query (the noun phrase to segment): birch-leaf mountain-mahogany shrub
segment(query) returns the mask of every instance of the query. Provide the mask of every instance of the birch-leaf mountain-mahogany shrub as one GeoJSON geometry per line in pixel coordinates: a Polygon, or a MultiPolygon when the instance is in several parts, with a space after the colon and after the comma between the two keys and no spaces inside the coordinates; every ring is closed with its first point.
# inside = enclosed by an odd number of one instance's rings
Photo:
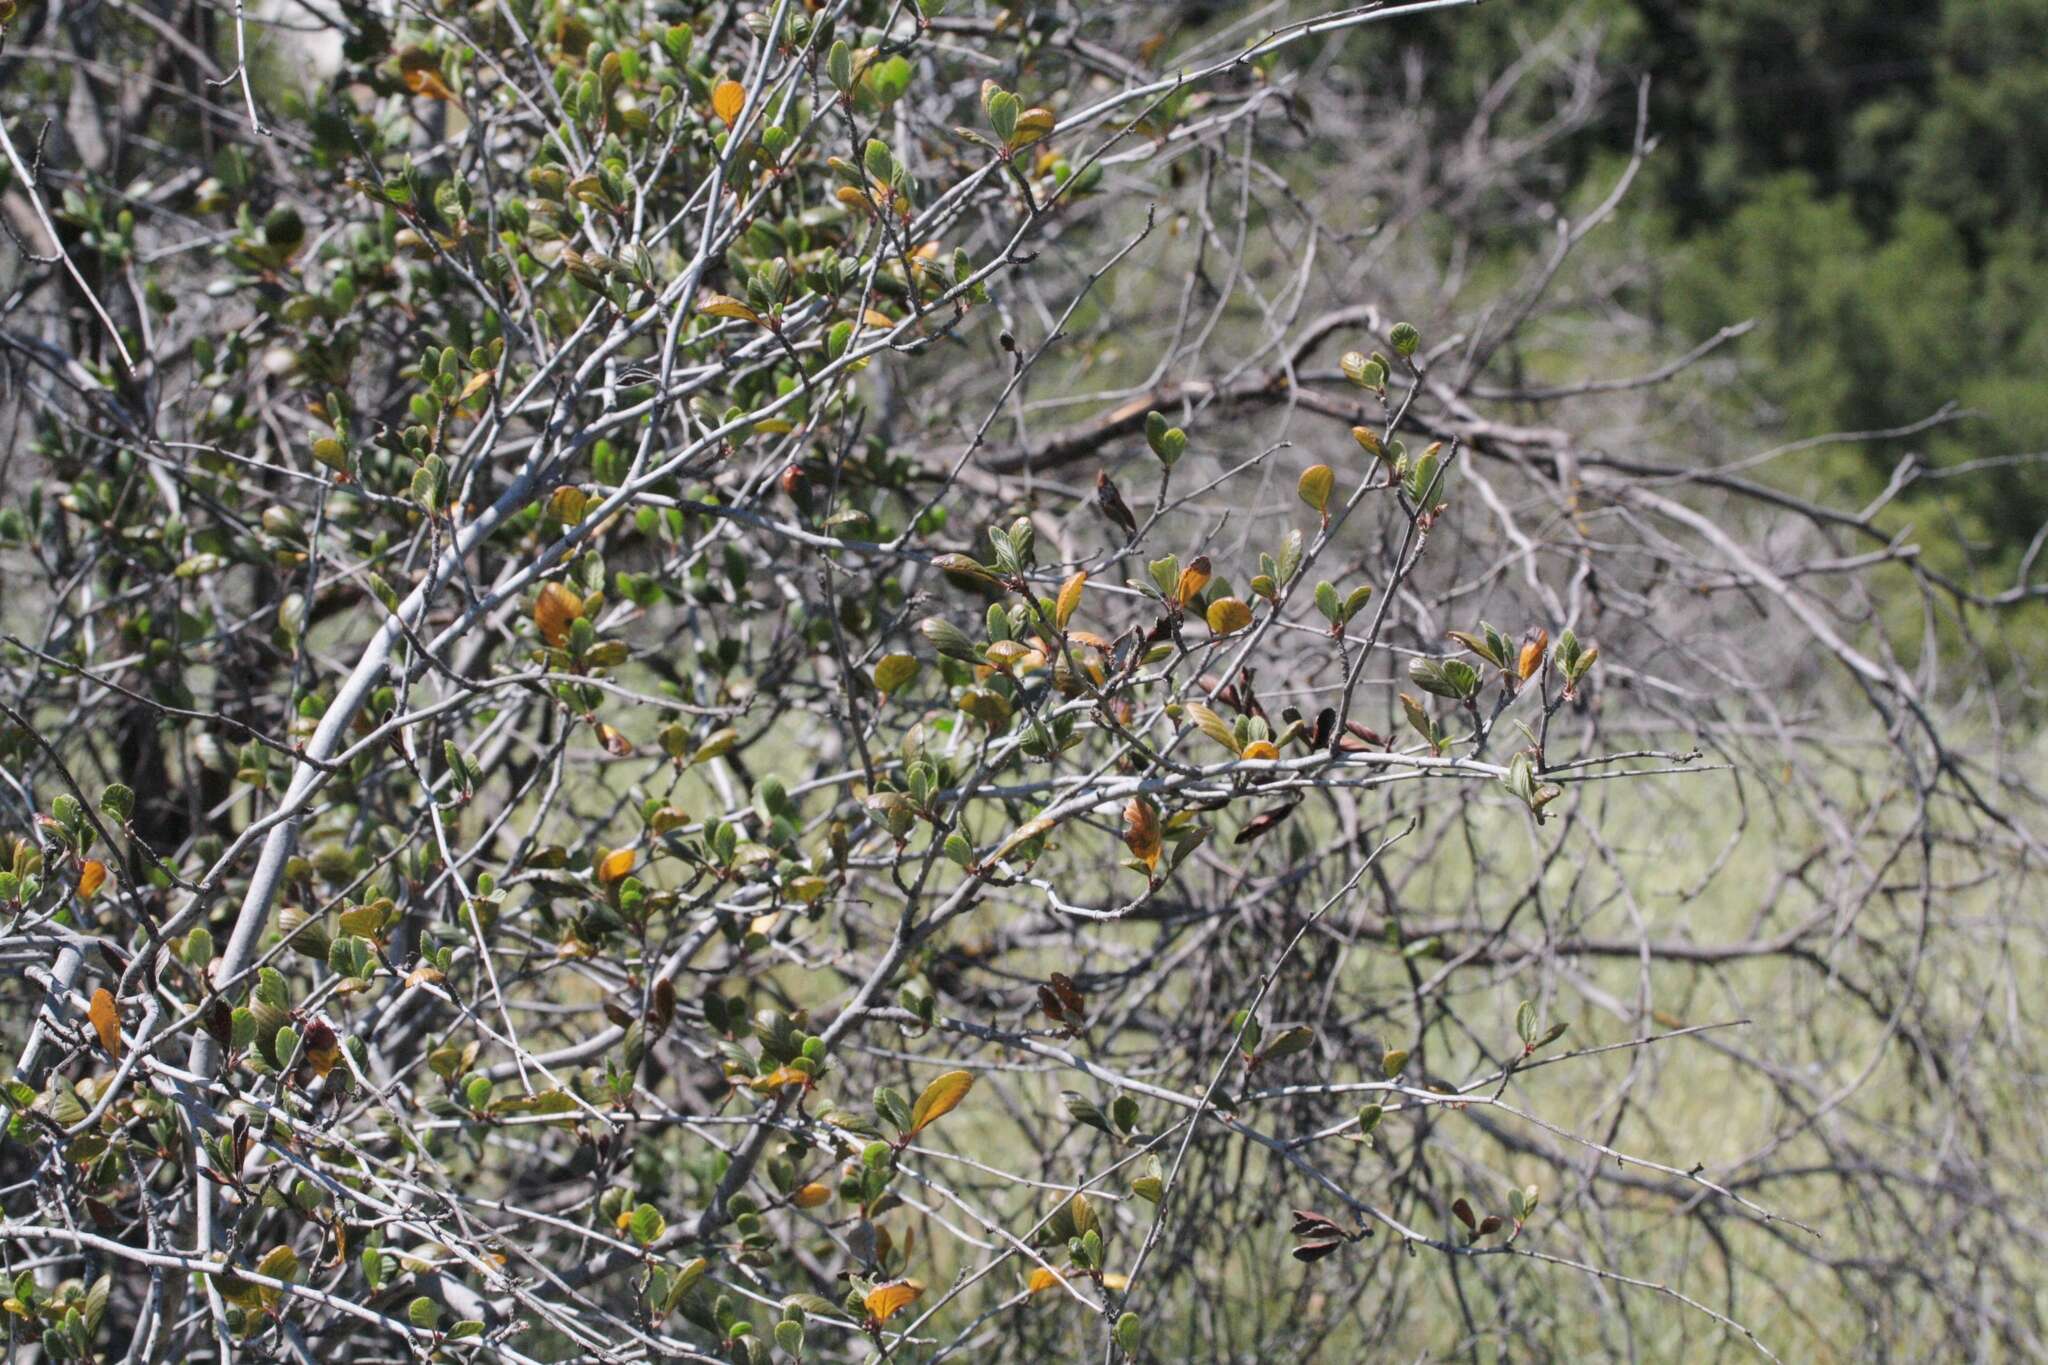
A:
{"type": "Polygon", "coordinates": [[[2033,1097],[2019,984],[2038,950],[1998,930],[2037,849],[2038,803],[2002,752],[1973,635],[1999,599],[1925,570],[1872,508],[1805,487],[1776,457],[1690,463],[1734,333],[1646,348],[1627,273],[1577,264],[1652,147],[1648,129],[1597,203],[1553,204],[1553,153],[1622,91],[1554,36],[1462,114],[1366,72],[1414,10],[904,3],[283,5],[256,11],[142,0],[8,18],[4,510],[0,510],[0,940],[8,1064],[0,1229],[10,1339],[53,1360],[1357,1359],[1486,1349],[1539,1358],[1732,1352],[1795,1360],[1865,1332],[1948,1349],[2038,1348],[2032,1188],[2010,1116],[2033,1097]],[[1876,601],[1924,604],[1925,641],[1886,637],[1876,601]]]}

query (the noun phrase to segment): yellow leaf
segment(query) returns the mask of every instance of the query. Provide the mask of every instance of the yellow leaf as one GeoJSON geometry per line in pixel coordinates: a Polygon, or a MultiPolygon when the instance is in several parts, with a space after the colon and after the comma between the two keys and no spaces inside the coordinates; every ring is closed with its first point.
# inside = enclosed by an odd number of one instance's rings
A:
{"type": "Polygon", "coordinates": [[[1018,117],[1009,144],[1012,149],[1020,149],[1051,135],[1056,125],[1056,120],[1053,112],[1041,107],[1025,109],[1018,117]]]}
{"type": "Polygon", "coordinates": [[[923,1091],[913,1107],[908,1135],[915,1136],[932,1123],[957,1107],[971,1090],[974,1078],[970,1072],[957,1070],[945,1073],[934,1079],[923,1091]]]}
{"type": "Polygon", "coordinates": [[[550,645],[558,646],[563,643],[573,622],[582,612],[582,599],[575,593],[558,582],[548,582],[541,590],[534,608],[534,619],[544,638],[550,645]]]}
{"type": "Polygon", "coordinates": [[[596,870],[596,878],[601,884],[608,885],[620,881],[632,871],[636,860],[635,851],[630,848],[622,848],[609,853],[599,864],[596,870]]]}
{"type": "Polygon", "coordinates": [[[748,1081],[751,1088],[759,1092],[765,1093],[792,1085],[808,1085],[812,1079],[809,1074],[791,1067],[783,1066],[764,1076],[748,1081]]]}
{"type": "MultiPolygon", "coordinates": [[[[256,1273],[284,1282],[296,1282],[300,1271],[300,1262],[293,1248],[287,1245],[280,1245],[271,1249],[255,1266],[256,1273]]],[[[258,1286],[257,1297],[259,1302],[274,1310],[284,1298],[284,1290],[268,1285],[258,1286]]]]}
{"type": "Polygon", "coordinates": [[[1180,574],[1176,588],[1176,602],[1185,605],[1199,595],[1211,579],[1211,563],[1206,555],[1195,558],[1180,574]]]}
{"type": "MultiPolygon", "coordinates": [[[[1027,1280],[1027,1293],[1034,1295],[1059,1286],[1066,1278],[1058,1272],[1048,1267],[1040,1266],[1033,1270],[1027,1280]]],[[[1101,1283],[1105,1288],[1120,1291],[1128,1286],[1128,1276],[1120,1273],[1106,1273],[1101,1276],[1101,1283]]]]}
{"type": "Polygon", "coordinates": [[[921,667],[920,662],[912,655],[897,653],[884,656],[873,669],[873,681],[877,689],[886,696],[894,693],[915,678],[921,667]]]}
{"type": "Polygon", "coordinates": [[[1202,733],[1231,750],[1235,754],[1241,750],[1232,727],[1210,707],[1201,703],[1189,703],[1185,709],[1202,733]]]}
{"type": "Polygon", "coordinates": [[[699,311],[709,316],[739,319],[761,324],[763,319],[756,311],[742,301],[726,295],[713,293],[705,295],[699,304],[699,311]]]}
{"type": "Polygon", "coordinates": [[[809,1209],[825,1204],[832,1198],[832,1190],[823,1183],[813,1182],[805,1185],[793,1193],[790,1201],[798,1208],[809,1209]]]}
{"type": "Polygon", "coordinates": [[[891,329],[896,325],[895,321],[879,311],[872,308],[864,309],[862,321],[865,326],[883,329],[891,329]]]}
{"type": "Polygon", "coordinates": [[[1211,603],[1207,613],[1207,623],[1212,633],[1219,636],[1228,635],[1244,629],[1252,623],[1253,615],[1248,605],[1236,598],[1223,598],[1211,603]]]}
{"type": "Polygon", "coordinates": [[[1298,483],[1298,494],[1302,501],[1321,514],[1325,514],[1334,486],[1334,473],[1329,466],[1318,464],[1304,471],[1298,483]]]}
{"type": "Polygon", "coordinates": [[[865,1296],[863,1304],[870,1320],[877,1324],[884,1323],[898,1311],[917,1300],[924,1293],[924,1286],[916,1280],[904,1280],[878,1287],[865,1296]]]}
{"type": "Polygon", "coordinates": [[[495,370],[478,371],[463,387],[458,402],[465,402],[490,384],[496,377],[495,370]]]}
{"type": "Polygon", "coordinates": [[[122,1049],[119,1017],[114,998],[108,990],[103,987],[95,990],[90,1002],[88,1015],[103,1048],[110,1056],[119,1059],[122,1049]]]}
{"type": "Polygon", "coordinates": [[[1075,613],[1080,603],[1087,578],[1086,571],[1078,571],[1062,585],[1056,600],[1055,623],[1063,631],[1075,613]]]}
{"type": "Polygon", "coordinates": [[[95,859],[89,859],[82,864],[77,886],[78,895],[82,898],[91,898],[103,884],[108,873],[104,863],[95,859]]]}
{"type": "Polygon", "coordinates": [[[1160,823],[1156,810],[1144,797],[1133,797],[1124,811],[1125,831],[1125,842],[1135,857],[1144,863],[1148,870],[1156,868],[1161,852],[1162,836],[1160,823]]]}
{"type": "Polygon", "coordinates": [[[746,91],[740,83],[732,80],[724,80],[715,88],[712,97],[713,112],[730,127],[735,121],[745,105],[746,91]]]}
{"type": "Polygon", "coordinates": [[[1269,741],[1259,740],[1248,744],[1239,756],[1245,760],[1278,760],[1279,753],[1275,745],[1269,741]]]}

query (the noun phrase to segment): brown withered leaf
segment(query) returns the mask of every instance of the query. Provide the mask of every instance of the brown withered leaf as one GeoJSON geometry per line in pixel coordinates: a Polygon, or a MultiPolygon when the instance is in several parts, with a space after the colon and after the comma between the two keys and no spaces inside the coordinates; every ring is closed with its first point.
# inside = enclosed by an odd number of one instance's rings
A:
{"type": "Polygon", "coordinates": [[[1050,986],[1065,1010],[1071,1015],[1081,1016],[1086,1014],[1086,997],[1068,976],[1059,972],[1052,972],[1049,979],[1050,986]]]}
{"type": "Polygon", "coordinates": [[[1161,852],[1162,834],[1158,811],[1144,798],[1140,796],[1131,799],[1124,810],[1125,842],[1135,858],[1144,864],[1148,871],[1156,870],[1161,852]]]}
{"type": "Polygon", "coordinates": [[[1301,803],[1297,801],[1263,811],[1248,821],[1232,841],[1239,845],[1247,844],[1261,837],[1291,816],[1301,803]]]}

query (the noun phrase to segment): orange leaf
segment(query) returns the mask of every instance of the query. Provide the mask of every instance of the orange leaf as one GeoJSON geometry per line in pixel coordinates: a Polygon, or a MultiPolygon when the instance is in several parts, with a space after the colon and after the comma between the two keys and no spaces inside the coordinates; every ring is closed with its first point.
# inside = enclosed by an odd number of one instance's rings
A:
{"type": "Polygon", "coordinates": [[[1538,627],[1525,640],[1521,647],[1517,662],[1517,672],[1520,679],[1526,681],[1539,670],[1548,652],[1549,640],[1547,630],[1538,627]]]}
{"type": "Polygon", "coordinates": [[[1211,579],[1211,565],[1208,556],[1198,556],[1182,572],[1177,582],[1176,593],[1177,604],[1185,605],[1201,593],[1211,579]]]}
{"type": "Polygon", "coordinates": [[[712,99],[713,111],[728,127],[732,126],[744,107],[746,99],[746,89],[738,82],[731,80],[724,80],[714,89],[712,99]]]}
{"type": "Polygon", "coordinates": [[[99,860],[89,859],[82,864],[76,890],[81,898],[90,898],[95,894],[105,881],[107,874],[106,866],[99,860]]]}
{"type": "Polygon", "coordinates": [[[934,1079],[924,1090],[913,1107],[909,1135],[914,1136],[939,1118],[950,1112],[960,1104],[972,1087],[974,1077],[964,1069],[945,1073],[934,1079]]]}
{"type": "Polygon", "coordinates": [[[791,1067],[781,1066],[766,1075],[745,1082],[755,1091],[765,1093],[792,1085],[809,1085],[813,1078],[806,1072],[791,1067]]]}
{"type": "Polygon", "coordinates": [[[108,990],[103,987],[95,990],[90,1002],[88,1015],[102,1046],[110,1056],[119,1059],[122,1049],[119,1017],[114,998],[108,990]]]}
{"type": "Polygon", "coordinates": [[[1280,755],[1275,745],[1269,741],[1259,740],[1246,745],[1240,756],[1243,760],[1277,760],[1280,755]]]}
{"type": "Polygon", "coordinates": [[[916,1280],[905,1280],[881,1286],[870,1292],[862,1302],[871,1321],[882,1324],[904,1307],[916,1301],[924,1293],[924,1286],[916,1280]]]}
{"type": "Polygon", "coordinates": [[[636,860],[635,851],[630,848],[622,848],[609,853],[599,864],[596,870],[596,878],[602,884],[608,885],[620,881],[632,871],[636,860]]]}
{"type": "Polygon", "coordinates": [[[1150,870],[1156,868],[1161,852],[1162,837],[1160,822],[1155,808],[1142,797],[1133,797],[1124,811],[1125,841],[1133,855],[1150,870]]]}
{"type": "Polygon", "coordinates": [[[534,620],[548,644],[559,646],[564,642],[571,624],[582,612],[582,598],[558,582],[548,582],[541,590],[534,608],[534,620]]]}
{"type": "Polygon", "coordinates": [[[411,93],[446,102],[454,102],[454,94],[437,72],[431,69],[422,68],[403,71],[402,76],[403,82],[411,93]]]}
{"type": "Polygon", "coordinates": [[[1027,1292],[1034,1295],[1055,1287],[1062,1283],[1064,1277],[1050,1267],[1040,1266],[1033,1269],[1027,1280],[1027,1292]]]}
{"type": "Polygon", "coordinates": [[[829,1201],[832,1196],[832,1190],[822,1183],[812,1182],[795,1191],[790,1200],[796,1207],[807,1209],[817,1207],[829,1201]]]}
{"type": "Polygon", "coordinates": [[[1078,571],[1063,584],[1056,599],[1055,622],[1060,629],[1064,630],[1080,604],[1088,574],[1084,571],[1078,571]]]}

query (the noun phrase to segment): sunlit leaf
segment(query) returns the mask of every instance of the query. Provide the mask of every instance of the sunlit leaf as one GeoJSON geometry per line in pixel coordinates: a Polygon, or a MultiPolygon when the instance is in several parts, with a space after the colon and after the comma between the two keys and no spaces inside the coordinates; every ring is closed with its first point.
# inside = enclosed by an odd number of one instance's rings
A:
{"type": "Polygon", "coordinates": [[[1211,708],[1198,702],[1187,704],[1186,712],[1203,733],[1235,754],[1239,752],[1239,745],[1234,732],[1229,724],[1211,708]]]}
{"type": "Polygon", "coordinates": [[[712,108],[717,117],[730,127],[738,117],[746,103],[746,90],[739,82],[728,79],[721,82],[715,87],[712,96],[712,108]]]}
{"type": "Polygon", "coordinates": [[[103,987],[95,990],[89,1002],[88,1016],[103,1048],[110,1056],[118,1059],[121,1055],[122,1045],[119,1016],[114,996],[103,987]]]}
{"type": "Polygon", "coordinates": [[[1238,598],[1225,597],[1211,603],[1206,616],[1207,623],[1213,634],[1220,636],[1229,635],[1246,628],[1252,623],[1253,615],[1249,606],[1238,598]]]}
{"type": "Polygon", "coordinates": [[[870,1320],[877,1324],[885,1323],[901,1309],[916,1301],[924,1292],[923,1284],[914,1280],[903,1280],[881,1286],[869,1292],[863,1300],[863,1306],[870,1320]]]}
{"type": "Polygon", "coordinates": [[[762,324],[763,320],[758,312],[740,300],[721,294],[706,294],[700,301],[698,307],[699,311],[708,316],[737,319],[762,324]]]}
{"type": "Polygon", "coordinates": [[[571,625],[583,612],[582,598],[561,583],[551,581],[542,587],[535,604],[533,618],[543,637],[550,645],[559,646],[565,642],[571,625]]]}
{"type": "Polygon", "coordinates": [[[1078,571],[1065,581],[1060,589],[1056,600],[1055,623],[1061,630],[1065,629],[1078,608],[1088,576],[1085,571],[1078,571]]]}
{"type": "Polygon", "coordinates": [[[938,1119],[949,1113],[962,1102],[973,1086],[974,1076],[965,1070],[955,1070],[942,1074],[927,1085],[913,1107],[908,1135],[915,1136],[938,1119]]]}

